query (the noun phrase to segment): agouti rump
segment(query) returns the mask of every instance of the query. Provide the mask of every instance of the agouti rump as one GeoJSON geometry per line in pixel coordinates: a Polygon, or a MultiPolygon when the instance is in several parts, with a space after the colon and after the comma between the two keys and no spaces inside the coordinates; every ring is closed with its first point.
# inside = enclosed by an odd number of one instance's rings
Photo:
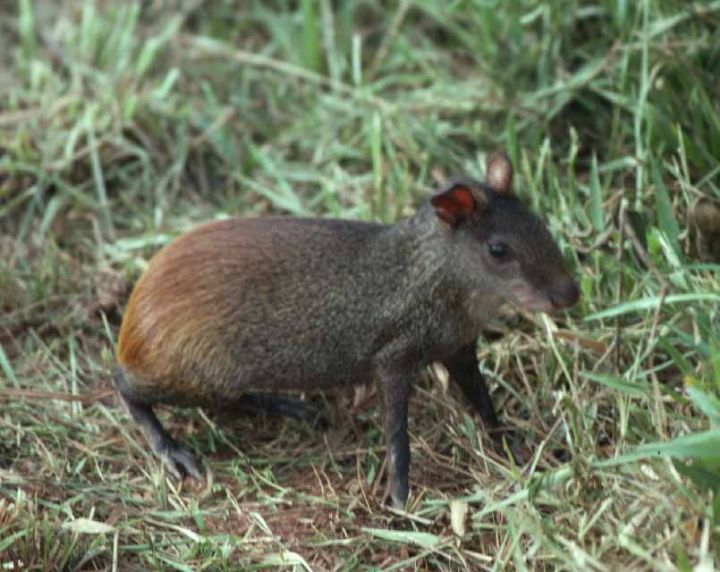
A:
{"type": "Polygon", "coordinates": [[[557,247],[543,223],[511,194],[512,167],[504,154],[495,154],[489,158],[485,182],[457,179],[420,207],[414,217],[389,225],[340,220],[283,218],[235,218],[203,224],[164,247],[152,260],[132,292],[120,330],[114,383],[132,418],[141,426],[152,448],[175,476],[202,477],[193,456],[166,432],[151,409],[156,403],[183,406],[251,405],[277,413],[304,416],[303,402],[274,392],[324,390],[374,380],[380,385],[388,453],[389,490],[394,506],[403,507],[407,499],[410,452],[407,428],[408,398],[424,366],[440,360],[488,427],[497,428],[499,423],[477,363],[475,340],[483,326],[505,302],[527,310],[551,311],[572,306],[580,295],[557,247]]]}

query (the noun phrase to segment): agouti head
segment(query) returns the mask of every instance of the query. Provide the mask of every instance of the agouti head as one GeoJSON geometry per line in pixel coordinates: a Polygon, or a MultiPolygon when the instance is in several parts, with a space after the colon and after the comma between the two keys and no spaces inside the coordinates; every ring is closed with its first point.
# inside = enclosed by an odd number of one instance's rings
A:
{"type": "Polygon", "coordinates": [[[502,300],[524,310],[549,312],[573,306],[579,298],[579,291],[567,268],[559,249],[543,222],[525,207],[511,191],[512,165],[504,154],[494,154],[488,159],[485,183],[463,178],[453,181],[429,201],[441,225],[441,231],[451,242],[446,254],[452,258],[448,266],[455,282],[464,284],[464,290],[474,293],[487,304],[489,299],[502,300]]]}

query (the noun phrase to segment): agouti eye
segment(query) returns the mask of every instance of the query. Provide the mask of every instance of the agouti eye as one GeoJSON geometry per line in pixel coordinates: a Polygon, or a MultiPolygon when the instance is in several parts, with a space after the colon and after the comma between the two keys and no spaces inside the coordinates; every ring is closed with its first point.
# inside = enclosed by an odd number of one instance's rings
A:
{"type": "Polygon", "coordinates": [[[496,241],[489,243],[488,248],[490,255],[496,260],[500,262],[505,261],[509,258],[510,254],[510,249],[506,244],[501,242],[496,241]]]}

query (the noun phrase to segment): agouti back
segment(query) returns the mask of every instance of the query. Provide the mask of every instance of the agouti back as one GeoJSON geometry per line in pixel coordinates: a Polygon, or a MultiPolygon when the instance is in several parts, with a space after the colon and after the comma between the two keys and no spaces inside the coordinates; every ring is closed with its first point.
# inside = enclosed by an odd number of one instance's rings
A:
{"type": "Polygon", "coordinates": [[[477,363],[474,344],[481,328],[506,302],[528,310],[550,311],[575,304],[579,294],[556,245],[543,223],[526,209],[510,191],[513,169],[504,154],[489,159],[485,183],[457,179],[419,208],[414,217],[391,225],[338,220],[279,218],[235,218],[204,224],[180,237],[157,253],[132,292],[120,331],[114,382],[132,417],[141,425],[154,451],[162,457],[173,475],[201,477],[192,455],[168,435],[155,417],[151,406],[160,403],[186,406],[257,405],[272,411],[297,414],[293,400],[270,396],[276,391],[325,390],[376,379],[382,392],[391,494],[394,505],[403,507],[408,495],[409,443],[407,433],[407,407],[409,395],[424,366],[434,361],[443,362],[468,399],[491,429],[499,424],[477,363]]]}

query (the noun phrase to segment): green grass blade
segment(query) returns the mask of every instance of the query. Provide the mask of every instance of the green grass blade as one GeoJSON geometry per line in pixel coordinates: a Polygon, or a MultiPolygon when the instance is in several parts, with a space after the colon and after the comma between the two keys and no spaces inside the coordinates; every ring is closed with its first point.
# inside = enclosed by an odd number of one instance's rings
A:
{"type": "Polygon", "coordinates": [[[602,205],[602,189],[599,178],[597,160],[596,155],[593,155],[591,167],[590,197],[589,206],[589,217],[592,222],[596,232],[601,232],[604,227],[604,219],[602,205]]]}
{"type": "Polygon", "coordinates": [[[653,296],[624,303],[615,306],[592,314],[585,317],[585,321],[589,322],[657,308],[662,300],[663,305],[686,304],[692,302],[711,302],[716,303],[720,302],[720,294],[705,292],[697,292],[699,293],[676,294],[666,296],[664,300],[659,296],[653,296]]]}
{"type": "Polygon", "coordinates": [[[627,453],[618,456],[614,458],[593,462],[594,466],[600,468],[608,468],[633,462],[644,459],[667,457],[677,459],[692,459],[699,460],[720,461],[720,428],[681,436],[669,441],[644,444],[627,453]]]}

